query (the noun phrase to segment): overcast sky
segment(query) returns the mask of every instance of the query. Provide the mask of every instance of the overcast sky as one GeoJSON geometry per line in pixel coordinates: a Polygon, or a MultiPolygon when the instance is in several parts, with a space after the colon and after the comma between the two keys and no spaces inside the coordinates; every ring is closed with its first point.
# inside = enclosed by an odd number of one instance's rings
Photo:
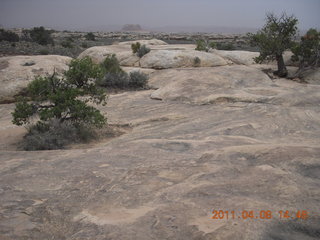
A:
{"type": "Polygon", "coordinates": [[[4,27],[30,27],[44,25],[42,26],[64,29],[77,29],[95,26],[112,25],[123,25],[128,23],[139,24],[145,27],[178,26],[216,26],[258,28],[262,26],[264,22],[266,12],[272,11],[276,13],[280,13],[284,11],[288,14],[294,14],[299,20],[299,28],[306,29],[313,27],[320,29],[320,0],[212,0],[0,0],[0,24],[4,27]]]}

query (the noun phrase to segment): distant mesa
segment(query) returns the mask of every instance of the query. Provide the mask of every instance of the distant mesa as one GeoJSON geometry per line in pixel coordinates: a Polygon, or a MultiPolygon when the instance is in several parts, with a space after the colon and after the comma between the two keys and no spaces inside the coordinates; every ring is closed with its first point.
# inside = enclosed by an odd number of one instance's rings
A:
{"type": "Polygon", "coordinates": [[[142,29],[140,25],[138,24],[127,24],[123,26],[122,31],[130,32],[137,31],[142,31],[142,29]]]}

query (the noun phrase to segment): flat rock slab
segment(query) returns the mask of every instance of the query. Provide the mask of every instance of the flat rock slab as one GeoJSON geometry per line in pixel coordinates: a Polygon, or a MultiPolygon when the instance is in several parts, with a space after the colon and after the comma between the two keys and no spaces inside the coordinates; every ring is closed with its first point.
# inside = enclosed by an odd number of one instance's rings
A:
{"type": "Polygon", "coordinates": [[[46,55],[44,56],[23,56],[1,57],[0,60],[0,103],[6,102],[10,102],[14,101],[15,96],[19,95],[36,76],[52,75],[54,71],[60,76],[64,71],[68,70],[68,65],[72,59],[69,57],[53,55],[46,55]]]}
{"type": "Polygon", "coordinates": [[[226,66],[210,68],[205,68],[173,69],[163,70],[152,73],[149,82],[150,86],[158,89],[151,94],[151,98],[161,100],[165,100],[176,101],[201,105],[208,104],[215,104],[235,102],[270,104],[277,104],[301,106],[310,105],[318,106],[320,94],[318,85],[301,84],[290,80],[282,79],[270,79],[268,75],[255,67],[251,67],[240,65],[234,65],[230,66],[226,66]]]}
{"type": "MultiPolygon", "coordinates": [[[[161,101],[150,99],[155,90],[128,92],[110,96],[108,105],[100,108],[107,116],[110,124],[130,125],[131,131],[110,141],[99,143],[90,148],[35,152],[9,151],[3,142],[0,153],[0,239],[86,239],[90,240],[119,239],[219,239],[223,240],[246,239],[250,240],[293,239],[319,239],[320,227],[319,205],[320,197],[320,150],[319,146],[320,130],[320,97],[314,93],[320,90],[317,85],[300,84],[281,79],[272,80],[257,69],[240,66],[238,68],[226,67],[225,71],[213,79],[210,85],[206,75],[219,73],[208,69],[200,77],[213,94],[238,88],[242,91],[247,88],[258,97],[272,96],[270,85],[291,97],[282,98],[278,97],[267,103],[236,101],[218,102],[202,105],[176,100],[165,99],[161,101]],[[213,211],[229,211],[229,220],[226,216],[214,219],[213,211]],[[300,209],[307,211],[309,219],[297,219],[296,215],[300,209]],[[243,210],[254,211],[252,219],[243,219],[243,210]],[[279,211],[289,211],[290,219],[280,219],[279,211]],[[268,210],[272,213],[270,219],[262,218],[268,210]],[[245,77],[241,74],[246,71],[250,74],[245,77]],[[299,105],[292,102],[299,98],[299,105]],[[228,71],[230,75],[229,81],[226,77],[228,71]]],[[[10,115],[14,104],[0,105],[0,138],[3,138],[2,131],[24,128],[12,126],[10,115]]],[[[171,84],[172,77],[182,71],[185,76],[193,74],[190,69],[176,71],[151,73],[155,75],[162,74],[163,78],[152,79],[152,83],[161,89],[171,84]]],[[[182,78],[181,81],[191,89],[197,85],[182,78]]],[[[196,87],[195,92],[188,90],[194,100],[200,90],[196,87]]],[[[200,74],[196,68],[195,74],[200,74]]]]}

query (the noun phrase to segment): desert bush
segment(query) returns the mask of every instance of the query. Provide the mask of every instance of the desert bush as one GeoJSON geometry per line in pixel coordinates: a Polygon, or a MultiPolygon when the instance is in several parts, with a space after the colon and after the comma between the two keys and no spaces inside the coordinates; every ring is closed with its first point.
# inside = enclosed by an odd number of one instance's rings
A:
{"type": "Polygon", "coordinates": [[[146,74],[139,71],[133,71],[135,72],[131,72],[129,78],[129,85],[127,85],[131,88],[145,88],[147,86],[148,80],[148,76],[146,74]]]}
{"type": "Polygon", "coordinates": [[[120,64],[115,54],[108,54],[107,56],[101,65],[105,73],[113,73],[122,72],[123,70],[121,69],[120,64]]]}
{"type": "Polygon", "coordinates": [[[219,50],[234,50],[235,48],[233,44],[231,42],[227,43],[220,43],[222,42],[216,44],[216,48],[219,50]]]}
{"type": "Polygon", "coordinates": [[[211,49],[217,48],[216,47],[216,46],[215,42],[211,42],[207,40],[201,39],[196,41],[196,46],[195,50],[199,51],[203,51],[207,52],[211,49]]]}
{"type": "Polygon", "coordinates": [[[284,13],[279,17],[278,17],[271,13],[268,13],[266,19],[266,23],[264,27],[255,34],[250,34],[248,35],[251,45],[259,47],[260,52],[260,56],[254,59],[257,63],[261,63],[265,60],[277,60],[278,70],[274,73],[280,77],[286,77],[288,73],[287,69],[284,62],[283,56],[283,52],[288,49],[292,47],[293,43],[293,39],[297,31],[297,27],[298,19],[293,16],[288,16],[284,13]]]}
{"type": "Polygon", "coordinates": [[[69,122],[61,122],[57,119],[52,119],[46,123],[40,122],[28,128],[28,131],[20,145],[23,150],[29,151],[44,150],[48,150],[63,149],[68,145],[72,143],[78,143],[87,142],[93,139],[97,136],[96,132],[91,128],[85,125],[74,125],[69,122]]]}
{"type": "Polygon", "coordinates": [[[193,65],[196,67],[199,67],[201,63],[201,59],[199,57],[195,57],[193,61],[193,65]]]}
{"type": "Polygon", "coordinates": [[[51,36],[52,31],[51,30],[47,30],[42,26],[40,27],[34,27],[33,29],[25,31],[24,34],[26,35],[25,37],[26,39],[30,38],[32,41],[36,42],[41,45],[55,44],[54,43],[53,39],[51,36]]]}
{"type": "Polygon", "coordinates": [[[315,67],[319,66],[320,62],[320,32],[319,32],[315,29],[309,29],[307,33],[302,37],[300,42],[299,43],[295,43],[291,49],[294,55],[292,56],[292,60],[299,63],[299,69],[295,76],[298,76],[298,78],[300,74],[307,69],[311,67],[315,67]]]}
{"type": "Polygon", "coordinates": [[[137,56],[141,58],[142,57],[151,51],[152,50],[145,45],[141,45],[140,42],[136,42],[131,45],[132,52],[135,54],[137,54],[137,56]]]}
{"type": "Polygon", "coordinates": [[[95,41],[95,35],[91,32],[90,32],[85,35],[85,39],[89,41],[95,41]]]}
{"type": "Polygon", "coordinates": [[[99,85],[104,87],[115,88],[124,89],[128,87],[129,83],[129,77],[127,73],[123,71],[118,71],[120,72],[107,72],[102,80],[99,80],[98,83],[99,85]]]}
{"type": "Polygon", "coordinates": [[[146,74],[139,72],[133,72],[128,75],[125,71],[124,72],[120,66],[119,62],[117,59],[115,54],[111,54],[113,55],[108,55],[104,61],[101,65],[105,74],[103,78],[97,80],[97,84],[100,86],[104,87],[124,89],[137,88],[145,88],[147,84],[148,77],[146,74]]]}
{"type": "Polygon", "coordinates": [[[0,29],[0,41],[16,42],[19,42],[19,37],[16,33],[2,29],[0,29]]]}
{"type": "Polygon", "coordinates": [[[145,45],[143,45],[138,49],[137,53],[138,57],[142,58],[140,57],[142,57],[151,51],[152,50],[145,45]]]}
{"type": "MultiPolygon", "coordinates": [[[[69,124],[77,128],[78,126],[101,127],[106,123],[106,118],[96,108],[86,103],[106,104],[106,95],[104,91],[98,87],[93,79],[102,77],[102,71],[99,65],[94,64],[90,58],[85,58],[72,60],[69,66],[69,70],[65,72],[64,77],[60,78],[56,77],[55,73],[49,77],[37,77],[27,86],[27,95],[28,99],[25,97],[21,98],[16,104],[14,112],[12,112],[13,120],[12,122],[17,125],[21,125],[30,123],[30,119],[36,115],[39,119],[37,123],[36,132],[40,133],[39,127],[45,129],[41,132],[47,136],[52,125],[52,120],[56,119],[62,124],[69,124]]],[[[36,134],[31,134],[34,141],[39,141],[33,136],[36,134]]]]}
{"type": "Polygon", "coordinates": [[[137,43],[133,43],[131,46],[132,51],[135,55],[137,53],[141,46],[140,42],[135,42],[137,43]]]}

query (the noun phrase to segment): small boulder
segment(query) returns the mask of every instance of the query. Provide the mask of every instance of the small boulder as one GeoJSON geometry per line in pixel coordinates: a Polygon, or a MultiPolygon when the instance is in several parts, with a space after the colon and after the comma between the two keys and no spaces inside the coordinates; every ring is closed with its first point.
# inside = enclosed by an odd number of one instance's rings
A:
{"type": "Polygon", "coordinates": [[[43,76],[53,74],[54,70],[58,75],[62,75],[68,68],[71,58],[69,57],[54,55],[44,55],[40,56],[20,56],[0,57],[0,103],[4,103],[13,102],[16,96],[22,93],[26,88],[29,83],[37,76],[43,76]]]}

